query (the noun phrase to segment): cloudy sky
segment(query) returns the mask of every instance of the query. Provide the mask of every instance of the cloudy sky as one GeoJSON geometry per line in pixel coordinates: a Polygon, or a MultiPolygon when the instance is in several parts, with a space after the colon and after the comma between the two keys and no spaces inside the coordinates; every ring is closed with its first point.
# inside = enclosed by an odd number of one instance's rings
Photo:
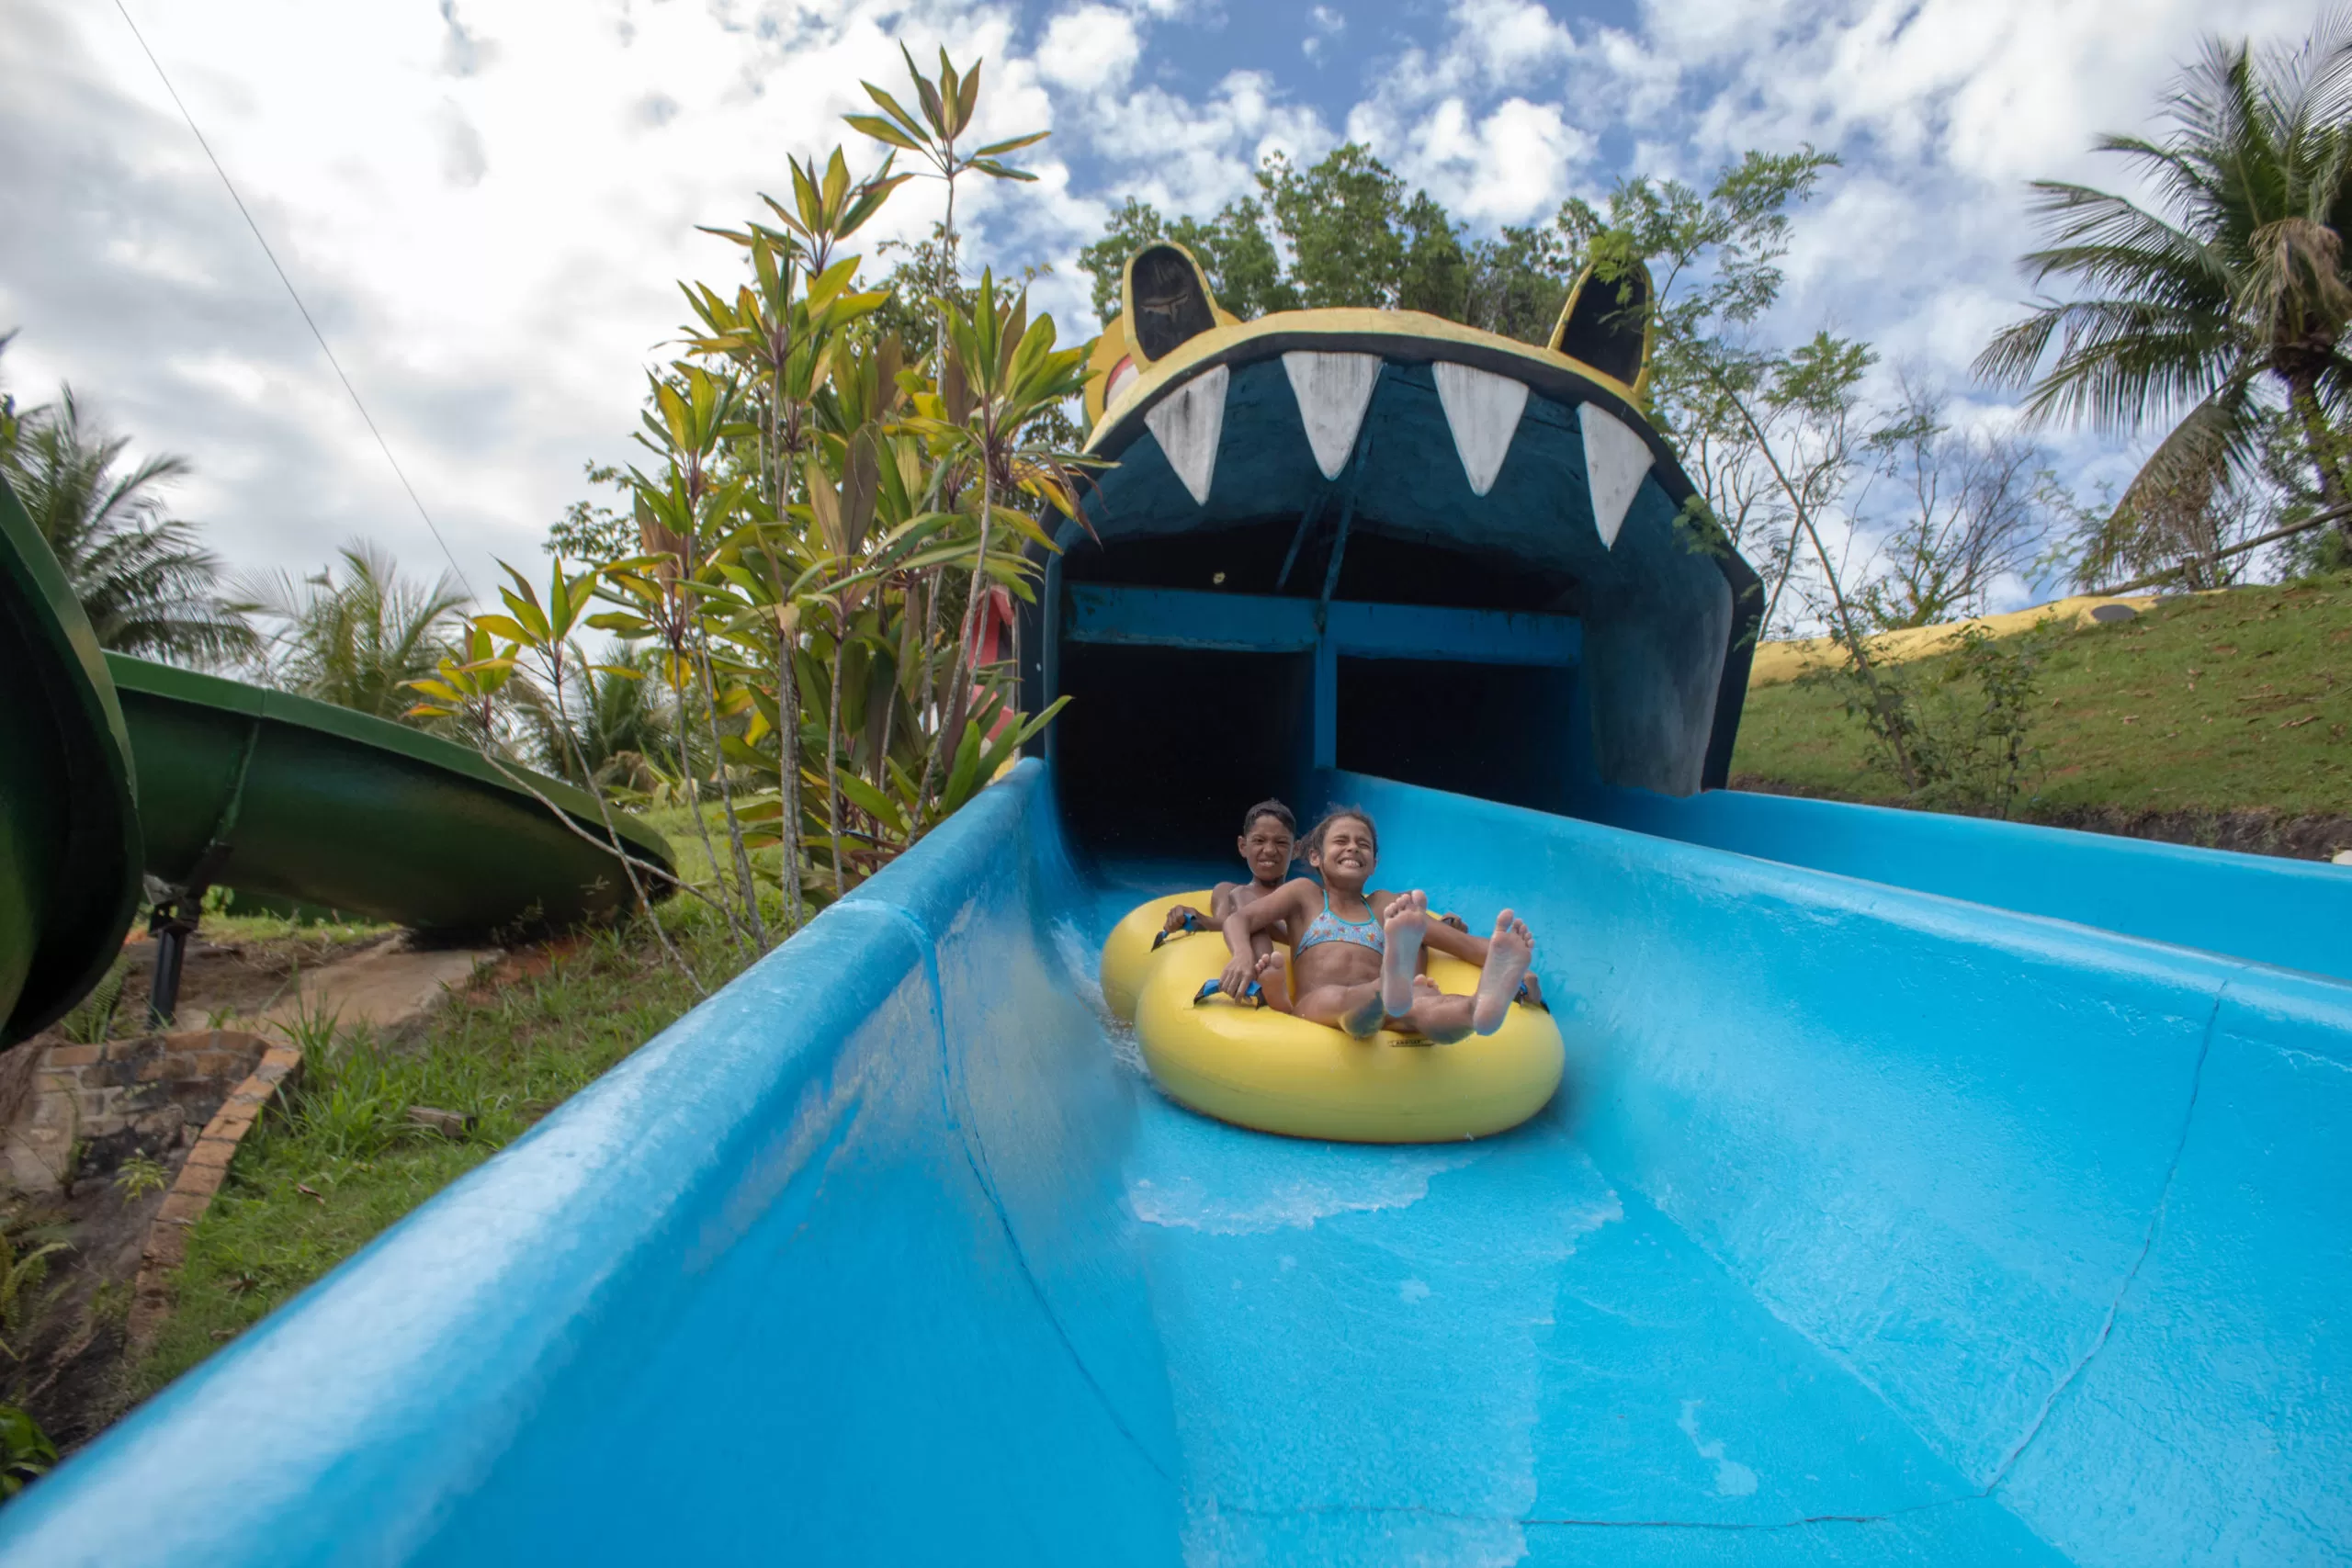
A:
{"type": "MultiPolygon", "coordinates": [[[[2034,176],[2120,179],[2085,151],[2095,132],[2145,127],[2166,82],[2222,12],[2205,0],[1409,0],[1380,6],[1269,0],[1155,0],[1029,6],[704,0],[123,0],[335,350],[467,577],[486,587],[497,556],[536,565],[544,526],[582,491],[582,463],[627,458],[644,374],[681,319],[675,278],[727,278],[736,253],[695,226],[736,222],[788,183],[785,161],[842,140],[838,116],[865,106],[857,81],[901,78],[896,41],[987,60],[983,130],[1055,132],[1030,158],[1042,179],[970,200],[980,256],[1055,268],[1038,292],[1074,337],[1094,330],[1074,254],[1125,195],[1204,214],[1244,189],[1257,158],[1277,147],[1306,158],[1353,137],[1477,226],[1532,220],[1630,172],[1702,178],[1741,149],[1815,143],[1845,162],[1799,223],[1778,332],[1794,339],[1829,323],[1966,394],[1966,362],[2026,297],[2013,260],[2030,242],[2021,186],[2034,176]]],[[[446,561],[112,0],[0,0],[0,331],[21,329],[0,370],[21,400],[67,381],[114,426],[198,463],[177,502],[238,566],[308,569],[363,536],[423,572],[446,561]]],[[[2229,24],[2262,39],[2300,36],[2316,14],[2309,0],[2239,0],[2229,24]]],[[[936,213],[936,186],[907,186],[873,233],[918,234],[936,213]]],[[[2070,437],[2061,451],[2078,479],[2128,471],[2129,453],[2070,437]]]]}

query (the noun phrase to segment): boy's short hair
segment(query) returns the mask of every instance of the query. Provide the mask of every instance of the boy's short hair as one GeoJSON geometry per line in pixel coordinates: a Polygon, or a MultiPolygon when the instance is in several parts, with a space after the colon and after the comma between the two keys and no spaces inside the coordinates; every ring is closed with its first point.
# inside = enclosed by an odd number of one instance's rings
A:
{"type": "Polygon", "coordinates": [[[1297,833],[1296,820],[1291,810],[1279,799],[1268,798],[1254,805],[1247,811],[1241,831],[1243,838],[1247,836],[1261,818],[1272,817],[1295,840],[1297,833]]]}
{"type": "Polygon", "coordinates": [[[1378,851],[1378,837],[1376,826],[1369,813],[1360,807],[1350,806],[1340,806],[1328,810],[1310,831],[1301,846],[1302,853],[1319,853],[1325,834],[1335,821],[1344,818],[1354,818],[1363,823],[1371,839],[1375,855],[1378,851]]]}

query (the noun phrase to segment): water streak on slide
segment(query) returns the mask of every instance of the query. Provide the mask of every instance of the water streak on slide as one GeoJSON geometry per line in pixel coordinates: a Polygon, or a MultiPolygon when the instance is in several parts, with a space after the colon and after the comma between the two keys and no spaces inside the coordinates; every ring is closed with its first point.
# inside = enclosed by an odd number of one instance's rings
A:
{"type": "Polygon", "coordinates": [[[1526,910],[1570,1048],[1569,1089],[1531,1125],[1478,1145],[1406,1149],[1291,1143],[1209,1123],[1158,1098],[1089,995],[1095,945],[1146,876],[1086,862],[1065,840],[1049,772],[1034,761],[696,1012],[0,1515],[0,1553],[39,1563],[643,1562],[1645,1564],[2324,1562],[2352,1550],[2348,1342],[2337,1324],[2352,1246],[2340,1128],[2352,1114],[2352,992],[2330,981],[1354,774],[1323,781],[1380,814],[1385,870],[1462,908],[1526,910]]]}

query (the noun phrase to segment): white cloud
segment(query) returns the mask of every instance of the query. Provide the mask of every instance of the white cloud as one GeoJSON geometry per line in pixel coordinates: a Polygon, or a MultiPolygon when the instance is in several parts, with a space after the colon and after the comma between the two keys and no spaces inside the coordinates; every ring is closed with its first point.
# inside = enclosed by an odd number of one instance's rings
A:
{"type": "MultiPolygon", "coordinates": [[[[784,184],[784,159],[850,141],[856,167],[875,161],[838,118],[866,107],[861,77],[899,89],[900,36],[927,65],[944,40],[959,60],[987,57],[982,135],[1054,129],[1025,158],[1035,185],[962,186],[957,212],[999,266],[1051,262],[1037,299],[1074,330],[1088,325],[1072,255],[1125,194],[1203,215],[1243,193],[1268,151],[1317,158],[1346,130],[1474,225],[1530,220],[1630,171],[1703,181],[1742,148],[1834,147],[1847,159],[1793,230],[1785,305],[1765,330],[1785,339],[1830,320],[1960,387],[1975,349],[2023,298],[2014,259],[2030,242],[2020,182],[2036,175],[2123,177],[2086,151],[2096,131],[2140,129],[2212,15],[2206,0],[2136,0],[2129,6],[2002,0],[1650,0],[1624,25],[1566,24],[1535,0],[1453,0],[1440,12],[1311,8],[1299,57],[1239,58],[1207,89],[1186,89],[1156,46],[1222,25],[1217,0],[1083,0],[1024,17],[993,0],[736,0],[553,8],[533,0],[445,0],[437,6],[304,6],[292,0],[222,0],[204,9],[132,7],[476,584],[491,581],[490,557],[529,558],[546,522],[579,493],[581,463],[623,455],[649,364],[666,356],[682,311],[672,280],[731,276],[735,253],[695,226],[737,222],[784,184]],[[1353,100],[1313,45],[1385,48],[1353,100]]],[[[145,447],[189,452],[198,468],[182,499],[239,565],[311,567],[354,534],[377,537],[414,570],[437,570],[439,554],[118,14],[62,0],[13,0],[0,51],[0,326],[25,329],[5,364],[14,391],[36,399],[64,377],[145,447]]],[[[941,210],[935,182],[902,189],[862,243],[920,237],[941,210]]],[[[2270,37],[2309,27],[2307,2],[2245,0],[2228,25],[2270,37]]],[[[2069,459],[2097,465],[2108,448],[2070,438],[2069,459]]]]}
{"type": "Polygon", "coordinates": [[[1252,190],[1252,175],[1264,157],[1276,150],[1296,157],[1317,157],[1336,141],[1316,112],[1287,101],[1264,72],[1235,71],[1222,79],[1205,100],[1196,104],[1157,85],[1139,89],[1086,125],[1092,152],[1129,172],[1118,188],[1170,210],[1204,213],[1252,190]]]}
{"type": "Polygon", "coordinates": [[[1368,115],[1350,127],[1392,157],[1409,185],[1444,193],[1445,205],[1458,217],[1476,222],[1518,222],[1548,215],[1566,193],[1571,168],[1591,152],[1593,137],[1566,123],[1560,107],[1510,97],[1482,118],[1474,118],[1462,98],[1450,96],[1434,105],[1401,136],[1368,115]]]}
{"type": "Polygon", "coordinates": [[[1057,16],[1048,26],[1037,51],[1037,72],[1048,81],[1086,91],[1111,91],[1125,86],[1140,53],[1141,43],[1134,19],[1124,12],[1103,5],[1091,5],[1057,16]]]}
{"type": "Polygon", "coordinates": [[[1319,63],[1329,43],[1345,32],[1346,24],[1344,14],[1331,7],[1318,4],[1311,7],[1307,18],[1310,30],[1302,41],[1302,51],[1307,59],[1319,63]]]}
{"type": "MultiPolygon", "coordinates": [[[[866,106],[857,81],[903,79],[890,13],[875,6],[782,14],[779,26],[732,26],[701,6],[651,6],[592,15],[512,0],[447,8],[311,8],[278,0],[240,0],[197,14],[156,6],[141,23],[476,587],[492,581],[492,557],[531,558],[545,525],[579,491],[582,463],[623,456],[648,365],[668,355],[683,311],[673,279],[730,276],[735,253],[695,226],[740,221],[784,181],[784,159],[848,140],[855,166],[878,159],[837,118],[866,106]]],[[[116,12],[33,0],[0,29],[0,153],[19,175],[0,189],[0,325],[24,328],[6,367],[17,395],[36,399],[65,377],[143,446],[188,452],[198,468],[181,502],[240,565],[309,567],[352,535],[377,536],[415,570],[439,570],[440,553],[116,12]]],[[[1052,107],[1035,67],[1011,52],[1009,15],[979,8],[932,13],[906,28],[921,59],[944,36],[960,59],[989,56],[984,134],[1050,125],[1052,107]]],[[[1009,229],[1006,193],[967,188],[964,209],[1001,260],[1054,259],[1100,224],[1100,205],[1069,193],[1066,169],[1047,156],[1009,229]]],[[[906,186],[864,241],[919,236],[939,209],[936,185],[906,186]]],[[[1055,277],[1039,293],[1068,318],[1080,280],[1055,277]]]]}

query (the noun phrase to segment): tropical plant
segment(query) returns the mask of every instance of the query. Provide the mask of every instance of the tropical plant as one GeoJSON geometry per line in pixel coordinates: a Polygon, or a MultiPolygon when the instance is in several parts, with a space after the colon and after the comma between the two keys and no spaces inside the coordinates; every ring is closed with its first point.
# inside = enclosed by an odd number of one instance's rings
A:
{"type": "Polygon", "coordinates": [[[910,112],[888,93],[870,83],[860,84],[883,114],[845,116],[848,125],[896,150],[913,153],[930,165],[932,175],[945,186],[945,215],[942,224],[941,273],[934,294],[944,300],[954,281],[946,270],[955,256],[956,181],[967,172],[993,178],[1033,183],[1035,175],[1002,162],[1005,156],[1046,139],[1048,131],[1023,133],[963,152],[956,145],[973,123],[979,99],[981,62],[959,73],[943,47],[937,80],[927,80],[902,44],[902,53],[921,115],[910,112]]]}
{"type": "MultiPolygon", "coordinates": [[[[12,395],[0,385],[0,470],[5,470],[17,446],[21,433],[23,414],[12,395]]],[[[0,333],[0,358],[4,358],[7,348],[16,336],[16,331],[12,330],[6,333],[0,333]]]]}
{"type": "Polygon", "coordinates": [[[240,579],[236,609],[274,623],[266,646],[267,671],[273,683],[294,693],[386,718],[402,717],[413,705],[413,682],[430,677],[457,637],[467,597],[450,573],[425,583],[404,576],[380,547],[358,541],[338,551],[338,565],[299,579],[286,572],[240,579]]]}
{"type": "Polygon", "coordinates": [[[112,1184],[125,1204],[134,1203],[148,1193],[165,1190],[171,1186],[172,1173],[162,1162],[146,1154],[134,1154],[119,1167],[112,1184]]]}
{"type": "Polygon", "coordinates": [[[185,457],[163,454],[127,463],[130,439],[96,429],[71,387],[65,387],[55,404],[18,411],[11,405],[0,463],[34,525],[55,554],[102,646],[117,650],[199,664],[220,664],[253,655],[260,645],[242,613],[220,598],[222,564],[200,544],[197,525],[168,514],[162,491],[193,470],[185,457]]]}
{"type": "Polygon", "coordinates": [[[0,1230],[0,1353],[14,1360],[22,1360],[28,1340],[37,1334],[62,1285],[44,1291],[53,1255],[70,1250],[63,1242],[49,1241],[24,1247],[19,1240],[0,1230]]]}
{"type": "Polygon", "coordinates": [[[1009,663],[984,653],[988,618],[1034,592],[1035,559],[1002,547],[1008,530],[1034,553],[1056,547],[1041,519],[1075,513],[1079,457],[1067,448],[1087,349],[1058,346],[1053,323],[987,273],[971,288],[955,276],[954,195],[963,175],[1025,179],[1000,160],[1035,135],[964,150],[978,107],[978,68],[923,80],[907,55],[918,107],[868,87],[883,113],[853,122],[948,184],[948,220],[878,288],[845,246],[908,178],[889,160],[860,178],[842,152],[791,165],[792,195],[739,228],[708,230],[741,247],[746,275],[729,287],[688,283],[684,355],[650,375],[635,468],[590,469],[592,483],[625,477],[628,513],[582,502],[550,532],[557,568],[543,592],[510,569],[503,610],[470,615],[467,643],[413,682],[416,714],[459,726],[503,766],[535,734],[557,766],[605,801],[647,785],[716,806],[725,844],[703,809],[693,813],[713,872],[687,891],[718,908],[739,949],[762,950],[811,904],[841,897],[967,800],[1053,716],[1012,712],[1009,663]],[[622,638],[621,655],[585,653],[575,640],[589,628],[622,638]],[[899,329],[920,321],[930,352],[911,355],[899,329]]]}
{"type": "MultiPolygon", "coordinates": [[[[2103,136],[2097,149],[2120,155],[2153,182],[2159,197],[2152,207],[2084,185],[2037,181],[2035,209],[2052,243],[2023,258],[2035,282],[2066,279],[2084,294],[2043,304],[1995,337],[1976,364],[1986,378],[2030,387],[2027,406],[2039,417],[2081,419],[2111,430],[2170,426],[2083,559],[2086,580],[2150,554],[2194,554],[2218,495],[2252,476],[2267,407],[2290,410],[2325,505],[2352,503],[2344,418],[2352,400],[2352,363],[2342,344],[2352,312],[2344,237],[2352,222],[2352,15],[2333,12],[2298,50],[2257,52],[2245,41],[2210,40],[2165,100],[2168,129],[2163,137],[2103,136]]],[[[2343,537],[2352,541],[2352,512],[2336,520],[2343,537]]]]}
{"type": "MultiPolygon", "coordinates": [[[[591,665],[582,659],[575,641],[592,609],[597,570],[570,575],[560,558],[552,564],[546,598],[517,570],[503,565],[511,584],[500,590],[507,613],[479,614],[469,618],[475,632],[505,640],[508,649],[481,663],[511,674],[526,660],[553,718],[549,729],[574,774],[585,784],[598,808],[602,836],[588,833],[488,745],[484,750],[512,782],[534,795],[566,825],[614,854],[635,902],[670,958],[699,990],[699,980],[662,924],[648,890],[650,878],[667,879],[667,870],[640,861],[625,847],[607,800],[582,748],[571,708],[579,687],[599,672],[634,679],[639,673],[626,665],[591,665]]],[[[448,675],[479,673],[465,666],[447,671],[437,667],[433,679],[446,683],[448,675]]],[[[462,694],[470,700],[480,689],[469,686],[462,694]]],[[[436,712],[429,703],[412,711],[436,712]]]]}
{"type": "Polygon", "coordinates": [[[59,1033],[69,1042],[79,1044],[97,1044],[110,1039],[127,985],[130,965],[128,958],[118,959],[89,994],[56,1027],[59,1033]]]}
{"type": "Polygon", "coordinates": [[[1895,774],[1906,797],[1917,806],[2009,817],[2041,760],[2030,737],[2040,710],[2036,701],[2047,634],[2042,626],[2007,637],[1996,637],[1980,625],[1970,625],[1944,639],[1932,657],[1898,660],[1878,655],[1816,669],[1799,678],[1803,684],[1826,686],[1865,731],[1871,765],[1895,774]]]}
{"type": "Polygon", "coordinates": [[[58,1462],[60,1455],[54,1443],[28,1413],[17,1406],[0,1404],[0,1498],[14,1497],[33,1481],[40,1477],[58,1462]]]}
{"type": "Polygon", "coordinates": [[[650,649],[624,649],[594,663],[575,646],[567,663],[578,671],[569,708],[560,713],[551,703],[525,702],[520,712],[542,765],[570,782],[647,793],[654,782],[650,772],[666,759],[674,763],[681,754],[670,708],[663,700],[658,656],[650,649]]]}
{"type": "MultiPolygon", "coordinates": [[[[1057,547],[1051,536],[1023,511],[997,503],[1017,492],[1045,502],[1062,515],[1080,519],[1075,479],[1088,459],[1023,439],[1046,412],[1083,391],[1086,349],[1057,350],[1051,317],[1028,320],[1026,295],[1001,298],[992,275],[985,275],[971,313],[942,301],[948,346],[936,408],[912,422],[939,457],[977,472],[979,486],[977,540],[943,734],[960,738],[969,702],[972,662],[977,651],[992,528],[1000,523],[1049,552],[1057,547]]],[[[942,753],[934,748],[914,801],[918,820],[926,807],[942,753]]]]}

